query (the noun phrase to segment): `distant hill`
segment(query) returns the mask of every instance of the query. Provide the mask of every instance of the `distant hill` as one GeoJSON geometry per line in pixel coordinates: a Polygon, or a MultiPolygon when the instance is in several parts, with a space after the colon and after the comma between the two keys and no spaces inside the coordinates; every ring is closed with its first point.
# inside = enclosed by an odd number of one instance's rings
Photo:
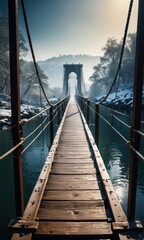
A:
{"type": "Polygon", "coordinates": [[[48,76],[49,80],[48,80],[50,88],[58,87],[62,87],[63,81],[64,72],[63,69],[63,64],[80,64],[78,63],[83,64],[83,71],[84,79],[86,86],[90,84],[89,83],[88,80],[91,75],[93,72],[93,67],[95,64],[96,66],[99,61],[100,57],[96,56],[82,55],[61,55],[57,57],[53,57],[44,61],[38,61],[38,63],[41,68],[45,73],[48,76]]]}

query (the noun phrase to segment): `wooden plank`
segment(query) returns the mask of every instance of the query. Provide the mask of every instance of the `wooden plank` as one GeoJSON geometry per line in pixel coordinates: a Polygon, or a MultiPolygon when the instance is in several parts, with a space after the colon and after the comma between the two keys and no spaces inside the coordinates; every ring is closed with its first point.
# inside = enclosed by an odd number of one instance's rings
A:
{"type": "Polygon", "coordinates": [[[68,175],[72,174],[77,175],[75,174],[79,175],[81,174],[83,175],[87,175],[96,173],[96,169],[94,168],[92,169],[88,168],[90,169],[82,168],[84,169],[67,168],[69,167],[61,168],[53,167],[51,171],[52,174],[64,174],[62,175],[67,174],[65,175],[70,174],[68,175]]]}
{"type": "Polygon", "coordinates": [[[66,151],[62,150],[57,150],[57,153],[60,155],[70,156],[69,155],[75,156],[78,155],[76,156],[82,155],[83,156],[88,155],[86,156],[91,156],[92,153],[87,149],[88,150],[83,150],[77,151],[79,150],[74,151],[74,149],[69,150],[71,149],[67,149],[66,151]]]}
{"type": "Polygon", "coordinates": [[[73,141],[77,140],[75,141],[83,141],[83,142],[87,141],[87,138],[86,137],[81,135],[80,137],[80,135],[78,136],[77,137],[73,135],[74,136],[67,136],[66,134],[62,134],[61,137],[62,142],[63,141],[67,141],[69,139],[69,140],[73,142],[73,141]],[[68,138],[68,137],[69,137],[69,138],[68,138]]]}
{"type": "Polygon", "coordinates": [[[87,144],[89,147],[89,142],[88,144],[87,139],[84,140],[80,142],[75,140],[76,141],[72,141],[72,140],[68,138],[69,139],[65,140],[61,138],[60,144],[74,145],[75,147],[75,145],[82,146],[85,144],[87,144]]]}
{"type": "Polygon", "coordinates": [[[94,164],[94,162],[90,161],[92,162],[87,162],[85,163],[84,161],[80,163],[75,162],[71,163],[67,162],[63,163],[59,162],[54,162],[52,163],[52,167],[59,168],[68,168],[66,167],[71,168],[77,168],[82,169],[80,168],[85,168],[89,169],[90,168],[91,169],[95,167],[94,164]]]}
{"type": "MultiPolygon", "coordinates": [[[[79,129],[77,126],[77,128],[74,132],[74,130],[68,130],[67,128],[67,130],[63,128],[62,136],[65,135],[72,136],[76,137],[74,136],[78,137],[81,136],[79,137],[85,138],[86,136],[83,130],[84,129],[79,129]]],[[[70,129],[70,125],[69,128],[70,129]]]]}
{"type": "Polygon", "coordinates": [[[90,154],[90,148],[89,150],[88,146],[79,146],[81,147],[77,146],[72,147],[74,146],[70,146],[64,147],[60,145],[57,149],[57,151],[61,152],[65,151],[63,152],[79,152],[83,151],[81,152],[85,151],[83,152],[89,152],[90,154]]]}
{"type": "Polygon", "coordinates": [[[64,153],[62,154],[56,153],[56,158],[64,158],[79,159],[85,159],[93,157],[90,155],[92,154],[86,154],[80,153],[82,154],[74,153],[76,154],[72,153],[73,154],[69,153],[64,153]]]}
{"type": "Polygon", "coordinates": [[[63,159],[61,158],[68,159],[83,159],[83,160],[87,159],[91,159],[91,162],[92,160],[93,162],[92,157],[89,153],[89,155],[83,154],[85,155],[80,154],[82,155],[78,154],[80,155],[76,154],[78,155],[71,155],[67,154],[66,156],[63,154],[64,155],[56,153],[55,155],[55,159],[61,159],[59,158],[63,159]]]}
{"type": "Polygon", "coordinates": [[[96,190],[101,189],[100,183],[99,185],[97,181],[81,182],[65,182],[53,181],[49,181],[46,187],[46,190],[65,190],[63,191],[68,190],[96,190]]]}
{"type": "Polygon", "coordinates": [[[65,132],[67,131],[64,132],[63,130],[61,137],[62,138],[67,136],[68,137],[71,139],[81,139],[86,140],[86,137],[83,131],[75,133],[65,132]]]}
{"type": "Polygon", "coordinates": [[[65,141],[69,142],[74,143],[74,142],[81,143],[85,144],[87,141],[87,139],[86,138],[74,137],[71,136],[69,139],[68,136],[64,135],[66,136],[61,137],[61,140],[62,142],[65,141]]]}
{"type": "Polygon", "coordinates": [[[94,163],[92,159],[88,158],[89,159],[81,158],[83,159],[78,159],[74,158],[76,159],[68,158],[58,158],[56,156],[53,162],[54,163],[61,163],[68,164],[66,163],[71,164],[69,163],[76,164],[74,163],[83,164],[87,164],[92,163],[93,164],[94,163]]]}
{"type": "Polygon", "coordinates": [[[40,222],[39,225],[37,232],[34,234],[39,235],[78,235],[97,236],[103,237],[104,236],[111,237],[112,233],[111,228],[111,224],[106,222],[61,222],[55,221],[57,222],[40,222]]]}
{"type": "Polygon", "coordinates": [[[71,141],[70,143],[63,143],[59,145],[58,149],[61,150],[71,150],[75,151],[75,148],[78,152],[79,151],[87,149],[90,151],[91,151],[91,148],[85,143],[81,144],[75,143],[74,145],[71,141]]]}
{"type": "Polygon", "coordinates": [[[69,123],[67,127],[65,125],[63,128],[63,133],[66,134],[64,133],[68,134],[67,133],[75,135],[81,134],[82,130],[83,132],[83,126],[81,129],[80,126],[78,130],[77,128],[79,127],[76,125],[75,129],[71,129],[69,123]]]}
{"type": "Polygon", "coordinates": [[[78,209],[77,208],[82,210],[85,209],[95,209],[100,207],[104,207],[104,200],[96,200],[94,201],[42,201],[41,204],[41,209],[67,209],[65,210],[72,209],[70,210],[74,209],[78,209]]]}
{"type": "Polygon", "coordinates": [[[103,199],[100,191],[98,190],[93,190],[77,191],[53,191],[49,190],[51,191],[45,191],[44,195],[43,196],[43,200],[65,200],[69,201],[74,200],[81,200],[79,201],[86,200],[101,200],[103,199]]]}
{"type": "Polygon", "coordinates": [[[76,142],[72,142],[68,141],[70,142],[64,142],[64,141],[60,143],[59,147],[62,148],[75,148],[88,147],[89,149],[89,145],[85,142],[81,143],[76,142]],[[66,146],[68,147],[65,147],[66,146]]]}
{"type": "Polygon", "coordinates": [[[98,178],[95,174],[85,175],[75,175],[77,176],[73,175],[68,176],[70,175],[58,175],[50,174],[49,179],[50,180],[58,181],[61,182],[59,181],[66,182],[71,182],[86,181],[93,181],[98,180],[98,178]]]}
{"type": "Polygon", "coordinates": [[[60,209],[40,209],[37,216],[41,220],[45,220],[49,221],[51,220],[55,220],[60,221],[58,220],[67,221],[103,221],[107,221],[107,217],[106,215],[105,208],[104,208],[100,207],[102,208],[92,209],[86,209],[82,210],[77,208],[77,209],[72,210],[60,209]]]}

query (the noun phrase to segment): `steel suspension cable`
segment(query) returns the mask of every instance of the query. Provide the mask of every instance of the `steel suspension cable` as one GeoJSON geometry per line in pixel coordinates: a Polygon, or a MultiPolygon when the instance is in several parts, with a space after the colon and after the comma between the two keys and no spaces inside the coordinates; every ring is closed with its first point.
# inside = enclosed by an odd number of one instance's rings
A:
{"type": "MultiPolygon", "coordinates": [[[[127,145],[129,142],[116,128],[112,126],[113,125],[100,114],[93,109],[89,106],[90,109],[93,114],[95,114],[95,113],[102,119],[116,132],[126,143],[127,145]]],[[[86,103],[85,104],[88,106],[86,103]]]]}
{"type": "Polygon", "coordinates": [[[25,141],[26,140],[36,132],[39,128],[43,126],[43,125],[46,121],[48,119],[49,115],[43,120],[43,122],[34,129],[30,134],[25,137],[25,141]]]}
{"type": "Polygon", "coordinates": [[[43,114],[41,113],[47,112],[45,111],[49,110],[50,107],[47,107],[47,108],[43,110],[37,114],[28,119],[22,119],[20,122],[21,126],[22,125],[29,122],[33,120],[39,116],[43,114]]]}
{"type": "Polygon", "coordinates": [[[139,152],[130,144],[129,145],[130,149],[140,158],[144,161],[144,156],[139,152]]]}
{"type": "Polygon", "coordinates": [[[36,140],[43,132],[47,127],[55,118],[58,114],[58,111],[53,117],[51,121],[49,121],[37,135],[25,148],[21,153],[22,154],[33,144],[36,140]]]}
{"type": "Polygon", "coordinates": [[[113,114],[112,115],[113,117],[124,125],[130,129],[131,127],[131,126],[127,124],[123,121],[113,114]]]}
{"type": "Polygon", "coordinates": [[[139,130],[133,129],[133,131],[142,136],[143,138],[144,136],[144,132],[143,132],[139,130]]]}
{"type": "MultiPolygon", "coordinates": [[[[114,112],[120,114],[120,115],[125,116],[131,118],[131,116],[126,114],[114,109],[110,108],[98,103],[101,108],[108,110],[112,112],[114,112]]],[[[95,102],[91,100],[91,101],[95,106],[96,103],[95,102]]]]}
{"type": "MultiPolygon", "coordinates": [[[[129,118],[131,118],[131,116],[123,113],[119,111],[112,109],[101,104],[98,105],[103,108],[112,112],[118,113],[119,114],[123,116],[125,116],[129,118]]],[[[94,104],[95,104],[95,103],[94,102],[94,104]]]]}
{"type": "MultiPolygon", "coordinates": [[[[130,129],[131,127],[131,126],[127,124],[119,118],[113,114],[109,114],[112,116],[117,120],[123,124],[125,126],[130,129]]],[[[95,112],[97,111],[93,110],[93,108],[86,103],[85,103],[84,99],[83,101],[87,107],[88,106],[90,109],[90,110],[95,112]]],[[[114,111],[115,111],[115,110],[114,109],[114,111]]],[[[119,112],[118,111],[118,113],[119,113],[119,112]]]]}
{"type": "Polygon", "coordinates": [[[127,17],[125,29],[124,34],[122,45],[120,56],[118,67],[116,73],[116,74],[112,83],[109,89],[109,90],[106,95],[100,102],[101,103],[105,101],[109,95],[117,79],[119,72],[121,68],[122,60],[124,52],[124,49],[126,41],[128,31],[130,20],[132,9],[134,0],[130,0],[129,8],[128,12],[128,16],[127,17]]]}
{"type": "MultiPolygon", "coordinates": [[[[26,140],[36,132],[39,128],[43,126],[43,125],[49,117],[49,113],[48,116],[40,123],[42,124],[40,124],[30,133],[28,133],[30,134],[26,136],[25,139],[26,140]]],[[[55,114],[53,119],[56,117],[60,110],[60,109],[57,111],[58,108],[57,107],[54,111],[54,114],[56,111],[56,114],[55,114]]],[[[46,124],[48,124],[52,121],[50,121],[46,124]]]]}
{"type": "Polygon", "coordinates": [[[43,93],[46,100],[49,105],[52,106],[52,105],[49,101],[47,97],[44,89],[42,83],[39,72],[38,67],[36,60],[34,51],[31,37],[30,33],[29,28],[27,17],[24,3],[24,0],[21,0],[22,9],[24,18],[25,25],[28,39],[31,52],[35,68],[37,77],[38,77],[38,80],[43,93]]]}

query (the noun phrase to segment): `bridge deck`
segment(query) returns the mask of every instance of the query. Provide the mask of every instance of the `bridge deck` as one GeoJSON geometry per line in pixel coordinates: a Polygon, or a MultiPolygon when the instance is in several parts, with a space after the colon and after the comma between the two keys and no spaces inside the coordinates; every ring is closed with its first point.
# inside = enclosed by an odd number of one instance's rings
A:
{"type": "MultiPolygon", "coordinates": [[[[33,239],[70,239],[74,238],[99,239],[127,239],[127,232],[123,231],[126,229],[132,228],[128,222],[115,193],[99,152],[94,142],[85,120],[82,121],[79,111],[74,101],[71,101],[67,110],[65,117],[61,124],[48,157],[33,192],[26,209],[22,220],[12,226],[19,232],[27,231],[27,234],[19,237],[19,234],[14,234],[13,239],[20,239],[24,240],[33,239]],[[30,232],[35,231],[33,234],[30,232]]],[[[133,229],[137,228],[139,223],[135,223],[133,229]]],[[[128,239],[138,239],[134,237],[128,239]]]]}

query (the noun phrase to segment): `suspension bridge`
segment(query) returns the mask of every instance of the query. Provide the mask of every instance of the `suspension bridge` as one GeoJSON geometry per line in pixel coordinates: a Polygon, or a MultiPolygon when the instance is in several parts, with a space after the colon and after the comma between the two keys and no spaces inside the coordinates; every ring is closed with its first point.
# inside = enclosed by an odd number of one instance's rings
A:
{"type": "MultiPolygon", "coordinates": [[[[32,142],[23,150],[22,144],[35,132],[39,129],[39,126],[25,138],[22,135],[22,125],[26,123],[20,117],[19,79],[18,66],[17,23],[17,5],[15,0],[9,2],[9,17],[10,39],[10,61],[11,79],[12,125],[13,148],[1,156],[1,160],[11,153],[13,153],[13,158],[15,189],[16,211],[17,218],[11,220],[8,227],[13,234],[11,240],[75,239],[113,239],[117,240],[136,239],[140,239],[140,233],[144,230],[141,222],[134,219],[135,210],[136,194],[138,159],[144,160],[143,156],[140,152],[140,138],[144,133],[140,130],[141,118],[143,67],[140,60],[144,59],[143,32],[141,22],[143,22],[144,3],[140,0],[139,3],[139,18],[137,44],[136,64],[133,106],[133,116],[131,130],[131,138],[129,142],[118,130],[111,126],[127,144],[130,148],[131,152],[131,160],[129,186],[128,205],[127,216],[125,213],[117,196],[106,168],[98,148],[99,142],[99,117],[106,121],[99,112],[100,103],[94,103],[85,97],[86,93],[82,73],[83,64],[64,64],[63,97],[59,102],[53,105],[48,100],[40,79],[36,63],[27,23],[26,24],[33,58],[39,83],[46,99],[48,103],[48,107],[38,114],[27,121],[31,121],[44,112],[48,112],[49,122],[45,124],[46,119],[41,123],[42,130],[32,142]],[[36,139],[47,126],[50,126],[50,142],[51,148],[36,183],[25,209],[24,210],[22,164],[21,155],[36,139]],[[71,99],[68,93],[68,77],[71,72],[75,72],[77,76],[76,93],[75,99],[71,99]],[[95,120],[95,137],[93,137],[89,128],[89,121],[90,111],[93,112],[95,120]],[[54,137],[54,120],[57,115],[59,126],[57,132],[54,137]]],[[[116,80],[120,67],[123,53],[121,57],[115,78],[110,89],[112,88],[116,80]]],[[[117,117],[115,118],[127,127],[129,127],[117,117]]],[[[24,10],[25,19],[26,14],[24,10]]]]}
{"type": "Polygon", "coordinates": [[[99,151],[84,117],[77,102],[73,99],[69,99],[66,109],[49,153],[25,210],[21,220],[12,220],[9,226],[15,233],[12,239],[53,239],[59,239],[63,238],[70,239],[80,238],[93,239],[138,239],[138,234],[143,228],[139,221],[128,221],[115,192],[99,151]]]}
{"type": "MultiPolygon", "coordinates": [[[[100,153],[96,144],[98,141],[98,128],[96,127],[96,136],[94,140],[88,125],[89,121],[89,113],[91,106],[90,100],[81,96],[85,87],[82,87],[83,83],[82,76],[82,64],[64,64],[64,81],[63,90],[65,96],[68,91],[68,77],[71,72],[75,72],[78,76],[76,89],[77,93],[75,99],[69,99],[69,96],[64,97],[61,101],[54,105],[48,107],[50,119],[49,123],[50,127],[50,136],[51,148],[43,167],[21,219],[12,219],[9,225],[9,229],[14,233],[12,238],[13,240],[24,239],[24,240],[31,239],[59,239],[63,238],[70,239],[80,238],[93,239],[138,239],[143,227],[140,221],[134,221],[126,216],[122,208],[119,200],[116,194],[100,153]],[[54,138],[54,121],[55,115],[59,115],[58,117],[60,125],[54,138]],[[82,111],[85,105],[87,122],[82,111]],[[64,115],[60,123],[60,115],[64,115]]],[[[98,126],[98,117],[99,115],[98,104],[94,104],[95,120],[95,127],[98,126]]],[[[22,212],[22,202],[19,202],[18,212],[22,212]]],[[[17,175],[15,184],[19,182],[17,175]]],[[[19,199],[17,194],[17,201],[19,199]]],[[[22,190],[22,186],[19,186],[22,190]]]]}

